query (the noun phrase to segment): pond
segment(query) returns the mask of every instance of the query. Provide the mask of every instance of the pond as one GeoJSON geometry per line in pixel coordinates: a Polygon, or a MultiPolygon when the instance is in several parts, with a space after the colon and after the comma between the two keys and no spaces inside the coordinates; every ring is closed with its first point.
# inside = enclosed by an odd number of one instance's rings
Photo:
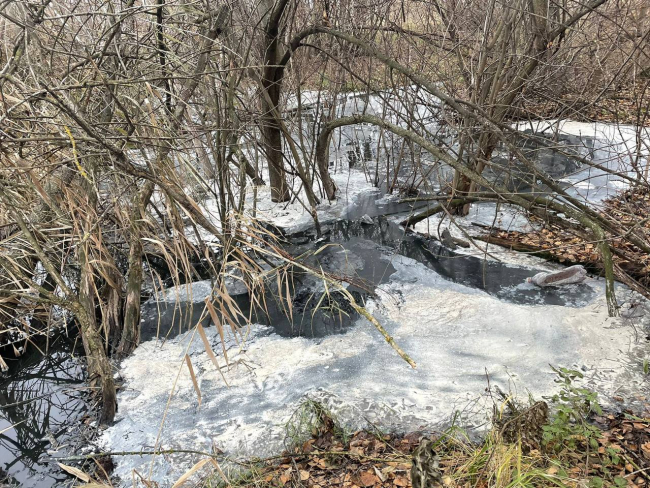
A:
{"type": "MultiPolygon", "coordinates": [[[[347,288],[359,302],[369,298],[377,286],[388,282],[395,270],[389,260],[377,259],[382,254],[398,254],[418,261],[445,279],[484,291],[501,299],[515,303],[577,306],[588,302],[596,295],[592,288],[583,286],[567,287],[559,294],[555,288],[542,288],[525,284],[525,279],[543,270],[501,262],[480,256],[456,253],[436,241],[405,230],[395,220],[386,216],[404,215],[427,204],[400,204],[395,201],[381,202],[382,192],[370,192],[359,196],[347,210],[343,219],[322,226],[323,236],[319,240],[313,230],[288,235],[285,250],[294,256],[308,255],[300,261],[313,269],[351,278],[347,288]]],[[[245,287],[230,286],[229,292],[246,316],[252,313],[254,323],[271,326],[276,334],[286,337],[323,337],[333,333],[342,333],[355,323],[358,317],[341,294],[334,291],[326,293],[321,279],[298,269],[293,269],[288,287],[291,293],[292,314],[288,313],[285,299],[278,293],[274,277],[267,283],[264,306],[251,309],[251,303],[245,287]]],[[[200,319],[205,327],[212,323],[204,305],[205,298],[211,295],[212,286],[209,280],[173,288],[143,304],[141,331],[144,340],[160,337],[172,337],[193,327],[200,319]]]]}
{"type": "MultiPolygon", "coordinates": [[[[322,250],[310,259],[311,266],[350,276],[348,286],[419,366],[414,370],[401,360],[366,320],[350,313],[337,322],[314,313],[307,307],[293,325],[278,312],[243,330],[245,344],[227,334],[224,345],[230,358],[226,364],[219,335],[207,319],[205,332],[212,349],[220,356],[221,373],[216,370],[198,337],[191,332],[143,343],[119,369],[124,381],[117,422],[102,435],[101,444],[106,450],[135,450],[149,448],[217,450],[242,458],[271,455],[284,448],[287,423],[305,399],[319,401],[346,427],[404,431],[442,427],[457,413],[474,433],[486,425],[489,402],[483,394],[488,383],[509,391],[540,398],[554,393],[556,385],[549,364],[577,369],[585,374],[584,386],[597,390],[604,405],[615,406],[612,396],[623,396],[628,407],[643,396],[647,384],[642,372],[643,338],[636,332],[637,322],[609,318],[604,303],[604,282],[593,278],[584,284],[542,289],[523,281],[544,266],[542,260],[526,259],[505,252],[498,261],[453,252],[423,237],[404,232],[396,223],[410,208],[386,200],[379,191],[355,199],[342,220],[325,225],[325,236],[318,241],[308,232],[291,234],[290,250],[322,250]],[[200,404],[183,360],[189,354],[201,393],[200,404]],[[359,287],[351,277],[362,277],[369,286],[359,287]]],[[[175,453],[164,457],[139,456],[117,459],[116,474],[126,480],[132,470],[151,470],[154,481],[170,485],[199,458],[175,453]]],[[[316,277],[295,275],[294,298],[298,304],[305,295],[315,304],[328,292],[316,277]]],[[[210,283],[193,284],[192,302],[201,309],[201,298],[210,293],[210,283]]],[[[636,299],[619,287],[620,303],[636,299]]],[[[155,313],[143,325],[159,323],[155,313]]],[[[190,305],[182,300],[170,306],[182,308],[190,305]]],[[[182,296],[184,286],[169,295],[182,296]]],[[[247,304],[244,292],[238,298],[247,304]]]]}

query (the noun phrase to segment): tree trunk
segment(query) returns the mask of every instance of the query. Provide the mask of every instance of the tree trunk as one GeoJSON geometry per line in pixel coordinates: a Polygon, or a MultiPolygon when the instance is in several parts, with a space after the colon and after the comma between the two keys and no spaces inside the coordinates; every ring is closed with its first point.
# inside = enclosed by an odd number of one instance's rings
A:
{"type": "Polygon", "coordinates": [[[114,418],[117,404],[115,387],[112,370],[101,335],[99,331],[95,313],[96,308],[94,280],[91,266],[89,262],[87,253],[88,243],[80,245],[79,258],[81,269],[81,275],[79,295],[79,302],[76,307],[75,314],[80,326],[82,338],[88,369],[88,378],[91,388],[99,386],[102,399],[100,415],[100,423],[111,422],[114,418]]]}
{"type": "Polygon", "coordinates": [[[137,347],[140,337],[141,292],[143,272],[143,248],[141,240],[142,235],[138,221],[143,217],[155,186],[152,182],[146,182],[142,191],[134,196],[133,208],[131,214],[131,236],[128,263],[127,282],[123,329],[119,345],[117,349],[117,354],[122,357],[127,355],[137,347]]]}
{"type": "MultiPolygon", "coordinates": [[[[472,152],[471,158],[467,163],[474,172],[481,174],[491,157],[496,146],[496,139],[494,135],[486,132],[480,135],[477,149],[472,152]]],[[[456,169],[453,183],[452,192],[453,197],[458,198],[467,198],[477,191],[477,184],[456,169]]],[[[466,216],[469,212],[471,204],[467,203],[449,211],[455,215],[466,216]]]]}
{"type": "Polygon", "coordinates": [[[142,264],[143,248],[140,238],[139,232],[135,231],[132,237],[130,244],[129,256],[128,260],[129,266],[127,276],[127,285],[123,328],[121,337],[117,351],[118,356],[123,357],[127,355],[137,347],[140,339],[140,328],[141,290],[143,269],[142,264]]]}
{"type": "Polygon", "coordinates": [[[317,140],[316,149],[315,151],[316,155],[317,165],[319,173],[327,199],[330,201],[334,200],[336,195],[336,187],[329,173],[328,160],[329,152],[330,136],[330,132],[321,132],[317,140]]]}
{"type": "Polygon", "coordinates": [[[262,132],[268,164],[272,202],[282,202],[290,200],[290,195],[286,180],[283,157],[282,142],[282,131],[275,118],[275,112],[280,113],[279,105],[281,90],[281,77],[277,67],[279,60],[279,48],[278,44],[279,30],[279,22],[281,18],[281,13],[273,12],[267,25],[265,36],[265,44],[264,48],[265,62],[262,79],[262,86],[268,96],[263,96],[261,101],[262,113],[262,132]]]}

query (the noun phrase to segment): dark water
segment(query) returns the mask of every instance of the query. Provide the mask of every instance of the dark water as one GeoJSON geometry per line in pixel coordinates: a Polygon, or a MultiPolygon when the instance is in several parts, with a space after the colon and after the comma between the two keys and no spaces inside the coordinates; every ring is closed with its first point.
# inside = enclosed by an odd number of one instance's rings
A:
{"type": "Polygon", "coordinates": [[[73,344],[61,335],[50,344],[51,355],[44,357],[33,346],[22,357],[15,359],[4,357],[10,367],[9,376],[0,378],[0,431],[10,428],[0,435],[0,486],[13,486],[29,488],[46,488],[65,485],[71,479],[56,467],[46,461],[47,452],[54,454],[62,451],[73,443],[81,443],[77,426],[87,411],[87,390],[82,358],[75,357],[73,344]]]}
{"type": "MultiPolygon", "coordinates": [[[[409,233],[384,217],[391,215],[408,214],[432,204],[426,202],[400,203],[393,201],[376,203],[382,195],[379,189],[376,194],[361,196],[340,222],[324,226],[325,241],[317,241],[312,230],[289,236],[287,251],[294,256],[316,251],[325,244],[334,244],[305,259],[304,263],[315,269],[351,277],[349,288],[357,300],[367,299],[377,285],[386,282],[394,271],[389,259],[379,259],[383,255],[396,253],[416,260],[451,281],[480,289],[501,299],[522,304],[536,304],[577,306],[593,298],[594,290],[587,286],[565,287],[561,289],[522,286],[526,279],[539,271],[456,253],[431,240],[409,233]],[[343,249],[354,263],[351,270],[347,259],[340,254],[343,249]],[[374,219],[372,225],[360,223],[361,217],[374,219]]],[[[324,291],[321,281],[297,269],[292,269],[289,290],[292,314],[287,314],[286,290],[278,291],[274,280],[266,284],[265,308],[251,308],[247,294],[235,294],[234,299],[244,313],[254,322],[270,325],[282,336],[320,337],[343,331],[355,323],[356,315],[341,294],[330,290],[324,291]]],[[[378,156],[376,149],[379,131],[367,126],[348,126],[341,129],[342,155],[351,166],[363,166],[383,190],[399,179],[401,189],[417,192],[414,187],[434,193],[453,177],[447,166],[441,165],[433,172],[429,166],[418,166],[415,162],[421,159],[434,163],[426,154],[412,154],[412,148],[401,141],[391,139],[386,153],[378,156]]],[[[543,171],[554,178],[559,178],[577,171],[581,166],[572,159],[548,147],[549,142],[567,152],[593,157],[594,139],[569,135],[529,134],[544,137],[544,145],[539,139],[523,138],[516,143],[521,151],[543,171]]],[[[206,327],[210,322],[203,300],[172,302],[148,302],[143,305],[142,338],[169,337],[189,329],[201,320],[206,327]]],[[[543,194],[548,190],[525,166],[509,158],[507,149],[498,147],[493,157],[494,165],[486,169],[484,176],[513,190],[543,194]]],[[[453,137],[444,131],[436,131],[441,141],[453,149],[453,137]]],[[[359,110],[368,100],[357,100],[361,105],[352,105],[344,110],[359,110]]],[[[233,317],[233,322],[246,323],[233,317]]]]}
{"type": "MultiPolygon", "coordinates": [[[[525,283],[526,279],[541,271],[454,252],[437,241],[425,238],[404,229],[385,216],[399,214],[405,215],[426,204],[410,204],[393,202],[377,203],[380,193],[362,196],[350,209],[344,220],[322,226],[323,237],[318,240],[313,230],[287,236],[286,250],[293,256],[306,255],[301,261],[315,270],[322,270],[342,279],[357,302],[362,303],[373,294],[376,286],[388,282],[395,269],[391,263],[392,257],[397,254],[416,260],[449,281],[482,290],[502,300],[525,305],[544,305],[581,306],[596,296],[594,289],[586,285],[540,288],[525,283]]],[[[275,333],[287,337],[302,336],[316,338],[343,332],[354,325],[358,316],[341,293],[324,286],[320,278],[296,268],[290,270],[289,293],[291,297],[291,314],[287,302],[287,289],[283,283],[280,294],[274,277],[266,284],[265,309],[251,308],[251,300],[246,292],[235,294],[234,298],[245,315],[251,314],[252,322],[270,325],[275,333]]],[[[172,335],[188,330],[200,320],[205,327],[212,323],[204,307],[203,298],[209,295],[210,284],[206,283],[204,290],[198,288],[193,291],[193,301],[185,300],[162,302],[151,301],[143,305],[143,338],[172,335]]],[[[239,320],[241,326],[246,322],[239,320]]]]}
{"type": "Polygon", "coordinates": [[[411,204],[392,202],[377,205],[376,197],[368,196],[360,199],[350,210],[346,217],[350,220],[338,222],[332,228],[331,240],[343,242],[352,249],[359,246],[355,244],[357,239],[365,239],[385,247],[396,253],[413,259],[423,264],[448,280],[482,290],[505,301],[521,304],[579,306],[595,297],[595,292],[591,287],[584,285],[569,286],[558,288],[553,287],[541,288],[533,286],[522,286],[526,279],[543,270],[508,264],[475,256],[457,253],[444,246],[438,241],[426,238],[405,229],[383,216],[413,211],[424,203],[408,208],[411,204]],[[376,225],[363,225],[359,220],[364,214],[372,217],[376,225]]]}
{"type": "MultiPolygon", "coordinates": [[[[325,290],[321,280],[299,269],[288,269],[288,283],[283,281],[279,291],[275,277],[265,284],[264,307],[251,307],[251,299],[247,293],[231,296],[247,319],[230,316],[234,323],[242,327],[249,322],[270,325],[277,334],[286,337],[322,337],[344,331],[356,321],[356,313],[342,293],[334,289],[325,290]],[[290,304],[286,299],[288,293],[290,297],[290,304]]],[[[193,292],[192,300],[149,301],[143,304],[141,328],[142,339],[172,337],[191,328],[200,322],[206,327],[212,323],[202,299],[208,292],[203,295],[200,290],[193,292]]],[[[354,276],[361,286],[349,286],[349,291],[358,302],[362,302],[376,284],[387,280],[394,270],[390,263],[364,261],[357,269],[358,259],[353,263],[345,263],[347,255],[338,248],[327,248],[318,255],[302,260],[313,268],[341,274],[342,268],[347,268],[346,276],[354,276]]],[[[305,245],[289,248],[304,251],[305,245]]],[[[223,319],[224,327],[229,328],[229,322],[223,319]]]]}
{"type": "MultiPolygon", "coordinates": [[[[332,226],[328,235],[331,242],[339,243],[346,249],[363,258],[364,268],[377,260],[378,253],[383,252],[376,245],[382,246],[384,253],[391,252],[416,260],[450,281],[482,290],[502,300],[518,304],[543,305],[580,306],[595,297],[595,291],[586,285],[541,288],[530,285],[524,285],[525,279],[541,271],[525,267],[521,267],[453,252],[436,241],[423,238],[415,234],[404,231],[401,227],[382,216],[373,218],[375,225],[366,225],[356,221],[341,221],[332,226]]],[[[387,272],[373,283],[377,284],[387,281],[387,272]]],[[[388,272],[389,262],[383,265],[388,272]]]]}

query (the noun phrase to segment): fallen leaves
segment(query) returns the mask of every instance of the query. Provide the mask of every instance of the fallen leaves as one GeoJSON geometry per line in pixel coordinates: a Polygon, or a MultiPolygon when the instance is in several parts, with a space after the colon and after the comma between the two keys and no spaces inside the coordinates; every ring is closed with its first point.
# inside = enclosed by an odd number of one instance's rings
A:
{"type": "Polygon", "coordinates": [[[373,472],[369,471],[363,471],[356,482],[359,486],[366,487],[373,486],[381,481],[373,472]]]}
{"type": "Polygon", "coordinates": [[[405,488],[411,486],[409,471],[411,466],[410,455],[419,442],[420,434],[415,434],[403,438],[387,436],[379,437],[364,431],[355,433],[347,444],[329,433],[321,431],[318,437],[303,443],[297,451],[289,454],[277,466],[268,466],[263,478],[269,486],[300,486],[316,488],[334,486],[346,488],[395,487],[405,488]]]}
{"type": "MultiPolygon", "coordinates": [[[[327,421],[314,438],[301,444],[279,460],[269,460],[263,464],[257,481],[249,486],[261,488],[410,488],[412,484],[410,473],[412,455],[421,442],[422,432],[415,432],[402,436],[380,435],[362,431],[345,440],[333,434],[333,424],[327,421]]],[[[549,483],[534,486],[546,487],[557,486],[555,482],[560,481],[568,488],[582,488],[585,480],[603,480],[603,484],[589,484],[589,486],[612,486],[612,480],[618,480],[616,485],[631,488],[650,488],[646,472],[650,467],[650,417],[644,418],[609,414],[594,418],[602,432],[597,446],[589,446],[585,439],[577,443],[583,447],[563,451],[559,457],[539,450],[534,450],[521,460],[533,471],[539,470],[550,479],[549,483]]],[[[441,486],[453,488],[490,488],[493,473],[472,468],[472,460],[480,459],[482,454],[492,459],[483,444],[450,442],[440,453],[441,486]],[[479,471],[484,474],[483,478],[475,478],[479,471]]],[[[505,453],[514,446],[506,444],[495,444],[496,453],[505,453]]]]}
{"type": "Polygon", "coordinates": [[[304,470],[300,470],[299,473],[299,477],[301,481],[305,481],[309,479],[310,478],[310,474],[309,471],[304,470]]]}
{"type": "Polygon", "coordinates": [[[587,99],[570,92],[558,98],[545,96],[536,99],[534,93],[530,94],[533,99],[527,99],[523,107],[528,116],[534,118],[557,118],[565,114],[567,105],[572,107],[572,119],[583,121],[595,121],[636,125],[640,123],[650,125],[650,118],[642,116],[648,101],[649,95],[643,82],[633,82],[619,88],[610,95],[600,97],[597,103],[592,103],[587,99]]]}
{"type": "Polygon", "coordinates": [[[629,488],[650,486],[646,473],[650,467],[650,418],[639,418],[624,413],[616,415],[595,416],[594,421],[604,430],[598,442],[599,446],[597,450],[599,463],[592,463],[592,470],[604,470],[617,473],[619,477],[626,480],[629,488]]]}
{"type": "MultiPolygon", "coordinates": [[[[545,226],[540,230],[527,233],[512,231],[495,230],[481,239],[501,245],[510,246],[514,249],[540,253],[567,265],[580,264],[601,268],[601,259],[596,242],[583,233],[574,234],[566,229],[555,225],[538,221],[545,226]]],[[[604,206],[601,212],[609,221],[617,222],[621,229],[621,233],[634,232],[638,239],[650,244],[650,190],[645,187],[623,192],[615,197],[604,202],[604,206]]],[[[627,240],[616,238],[609,241],[614,253],[614,265],[645,287],[650,287],[650,256],[627,240]]]]}
{"type": "Polygon", "coordinates": [[[395,477],[394,484],[396,486],[405,487],[410,485],[410,480],[407,476],[403,475],[402,475],[395,477]]]}
{"type": "Polygon", "coordinates": [[[279,476],[279,481],[281,485],[283,485],[290,481],[292,478],[292,467],[287,465],[281,465],[279,468],[284,469],[279,476]]]}

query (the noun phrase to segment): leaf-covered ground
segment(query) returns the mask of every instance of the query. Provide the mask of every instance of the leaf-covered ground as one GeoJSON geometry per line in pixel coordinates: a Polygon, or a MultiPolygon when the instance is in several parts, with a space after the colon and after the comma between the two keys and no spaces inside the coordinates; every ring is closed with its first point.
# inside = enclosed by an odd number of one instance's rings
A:
{"type": "Polygon", "coordinates": [[[602,92],[597,100],[584,98],[578,93],[571,93],[558,97],[550,92],[545,98],[540,92],[530,93],[522,107],[522,115],[526,113],[526,117],[545,118],[566,118],[580,121],[616,123],[643,126],[650,126],[650,91],[648,79],[641,79],[638,83],[623,87],[611,92],[602,92]]]}
{"type": "MultiPolygon", "coordinates": [[[[495,231],[482,239],[494,243],[512,247],[518,250],[540,254],[566,264],[583,264],[599,270],[601,262],[597,247],[597,242],[583,234],[571,232],[552,224],[544,223],[541,230],[527,233],[511,231],[495,231]]],[[[646,186],[626,191],[615,197],[604,202],[602,212],[619,223],[621,232],[634,232],[650,246],[650,189],[646,186]]],[[[644,288],[650,288],[650,255],[627,241],[613,238],[610,242],[614,256],[614,264],[644,288]]]]}
{"type": "MultiPolygon", "coordinates": [[[[595,435],[589,443],[577,427],[571,439],[565,440],[561,448],[522,449],[522,443],[506,443],[497,429],[489,433],[481,443],[471,443],[459,428],[427,438],[437,439],[435,449],[439,457],[439,482],[430,486],[467,487],[477,488],[518,486],[561,487],[645,487],[650,485],[650,416],[636,417],[630,414],[605,414],[591,418],[590,426],[595,435]]],[[[383,487],[412,487],[411,470],[413,453],[425,438],[418,432],[402,436],[381,435],[364,431],[354,433],[349,439],[340,435],[329,418],[315,431],[312,438],[280,457],[250,464],[248,475],[234,484],[239,486],[267,488],[276,487],[333,487],[356,488],[383,487]]]]}

